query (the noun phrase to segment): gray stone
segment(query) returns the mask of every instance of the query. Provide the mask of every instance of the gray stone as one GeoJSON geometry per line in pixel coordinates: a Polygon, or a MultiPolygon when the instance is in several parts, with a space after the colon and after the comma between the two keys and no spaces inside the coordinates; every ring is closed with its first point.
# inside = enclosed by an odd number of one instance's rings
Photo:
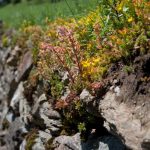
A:
{"type": "Polygon", "coordinates": [[[53,145],[55,148],[55,150],[125,150],[125,147],[119,139],[113,136],[105,136],[99,137],[91,136],[86,142],[82,142],[80,137],[80,133],[78,133],[73,136],[60,136],[54,139],[56,140],[53,141],[53,145]]]}
{"type": "Polygon", "coordinates": [[[55,148],[55,150],[81,150],[81,147],[80,134],[79,133],[75,134],[75,135],[71,137],[72,136],[60,136],[56,138],[55,139],[53,143],[53,144],[55,148]]]}
{"type": "MultiPolygon", "coordinates": [[[[118,72],[117,79],[119,82],[117,87],[112,88],[112,90],[107,91],[103,98],[100,99],[99,107],[99,111],[103,118],[105,118],[106,122],[105,121],[105,126],[108,130],[110,132],[115,135],[116,135],[123,141],[125,145],[131,149],[138,150],[147,149],[145,150],[150,149],[150,95],[149,90],[150,84],[150,80],[148,80],[141,82],[141,79],[143,79],[143,77],[149,77],[150,73],[149,69],[150,65],[150,54],[146,54],[135,58],[135,59],[132,65],[132,69],[133,71],[131,73],[123,72],[121,68],[118,72]]],[[[113,76],[112,73],[111,76],[113,76]]]]}
{"type": "Polygon", "coordinates": [[[42,131],[38,131],[39,133],[39,137],[43,140],[41,141],[47,142],[48,140],[52,138],[52,135],[49,133],[42,131]]]}
{"type": "Polygon", "coordinates": [[[65,82],[70,79],[69,78],[68,76],[69,76],[68,72],[64,72],[62,79],[63,82],[65,82]]]}
{"type": "Polygon", "coordinates": [[[136,108],[133,109],[131,106],[131,108],[126,105],[127,104],[121,103],[121,104],[116,101],[116,94],[111,92],[108,92],[105,97],[101,102],[100,107],[101,112],[102,110],[102,115],[105,119],[106,117],[106,122],[108,122],[107,126],[105,126],[111,133],[115,134],[122,135],[122,137],[119,137],[124,141],[125,138],[125,144],[129,146],[129,144],[131,148],[135,150],[140,150],[141,148],[141,144],[144,137],[143,137],[147,132],[148,127],[142,130],[141,129],[142,127],[141,122],[139,119],[134,116],[134,111],[136,108]]]}
{"type": "Polygon", "coordinates": [[[21,141],[21,136],[19,137],[18,133],[19,131],[21,135],[22,134],[20,129],[24,126],[23,122],[19,119],[21,118],[16,118],[10,125],[8,129],[8,134],[6,134],[4,138],[6,143],[7,149],[8,150],[14,150],[14,149],[17,144],[17,140],[20,139],[21,141]]]}
{"type": "Polygon", "coordinates": [[[19,150],[25,150],[26,144],[26,140],[24,139],[20,145],[19,150]]]}
{"type": "Polygon", "coordinates": [[[85,102],[87,103],[92,101],[94,97],[89,93],[89,90],[88,92],[85,88],[80,95],[80,99],[85,102]]]}
{"type": "Polygon", "coordinates": [[[115,92],[117,96],[120,96],[120,90],[119,86],[117,86],[114,88],[114,92],[115,92]]]}
{"type": "Polygon", "coordinates": [[[11,123],[12,123],[14,114],[11,112],[10,112],[6,115],[6,119],[11,123]]]}
{"type": "Polygon", "coordinates": [[[11,100],[10,105],[14,110],[15,108],[15,106],[18,102],[19,104],[20,98],[21,100],[24,96],[23,91],[24,93],[23,82],[19,82],[21,83],[19,84],[17,89],[14,94],[14,95],[11,100]]]}
{"type": "Polygon", "coordinates": [[[60,119],[58,120],[52,119],[48,117],[41,112],[40,115],[41,117],[44,121],[44,123],[46,126],[47,127],[53,132],[58,132],[62,126],[62,124],[60,119]]]}
{"type": "Polygon", "coordinates": [[[43,143],[40,137],[39,137],[35,139],[35,143],[32,147],[32,150],[45,150],[44,144],[43,143]]]}
{"type": "Polygon", "coordinates": [[[32,114],[39,118],[43,120],[42,124],[48,128],[51,132],[57,134],[55,133],[59,133],[58,132],[62,126],[60,115],[55,109],[54,111],[50,103],[48,102],[46,97],[45,94],[42,94],[39,98],[35,103],[35,105],[34,105],[32,110],[32,114]]]}
{"type": "Polygon", "coordinates": [[[39,137],[35,139],[35,143],[32,147],[32,150],[45,150],[45,146],[44,146],[47,141],[52,138],[51,134],[47,133],[43,131],[37,131],[39,132],[38,136],[39,137]]]}
{"type": "Polygon", "coordinates": [[[19,53],[21,50],[18,46],[14,46],[16,47],[11,51],[10,55],[6,61],[7,64],[11,66],[17,66],[17,63],[19,59],[19,53]]]}
{"type": "Polygon", "coordinates": [[[55,110],[49,109],[45,109],[43,112],[43,114],[52,119],[60,119],[61,117],[59,113],[55,110]]]}
{"type": "Polygon", "coordinates": [[[29,51],[27,52],[26,52],[22,59],[21,64],[20,62],[20,66],[19,64],[17,71],[18,69],[18,73],[16,78],[16,82],[18,82],[24,78],[25,76],[26,78],[26,75],[31,68],[32,66],[33,60],[32,59],[32,55],[30,51],[29,51]]]}
{"type": "Polygon", "coordinates": [[[35,104],[32,109],[32,114],[35,114],[40,107],[41,106],[40,102],[48,100],[47,99],[45,94],[42,94],[39,98],[35,103],[35,104]]]}

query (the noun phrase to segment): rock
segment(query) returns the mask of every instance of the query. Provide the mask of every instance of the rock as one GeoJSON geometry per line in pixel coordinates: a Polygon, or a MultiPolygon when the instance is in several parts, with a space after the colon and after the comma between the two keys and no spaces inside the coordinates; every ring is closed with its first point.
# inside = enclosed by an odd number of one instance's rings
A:
{"type": "Polygon", "coordinates": [[[5,48],[1,49],[0,47],[0,130],[1,134],[5,129],[7,134],[3,135],[4,142],[2,146],[0,144],[0,149],[4,149],[5,147],[9,150],[18,149],[19,145],[23,139],[23,136],[28,132],[23,121],[21,119],[25,120],[24,117],[25,119],[27,115],[31,111],[27,108],[28,104],[26,99],[24,96],[24,91],[23,82],[19,82],[23,79],[22,77],[26,74],[27,70],[29,70],[31,62],[25,62],[26,58],[26,61],[31,60],[31,56],[30,58],[28,53],[28,55],[26,54],[23,61],[23,59],[22,58],[22,63],[24,63],[24,67],[22,64],[22,68],[17,66],[20,59],[20,50],[17,46],[12,51],[11,47],[7,47],[9,48],[5,48]],[[9,123],[9,127],[6,128],[4,124],[4,120],[7,120],[9,123]],[[18,77],[20,76],[20,81],[16,81],[15,78],[17,75],[18,77]],[[18,76],[18,72],[21,75],[18,76]],[[19,71],[16,70],[19,69],[19,71]],[[23,69],[22,71],[20,70],[23,69]]]}
{"type": "Polygon", "coordinates": [[[116,102],[116,94],[114,93],[108,92],[105,97],[103,101],[102,100],[100,106],[102,113],[103,117],[105,118],[109,125],[105,127],[111,132],[111,133],[119,135],[122,135],[122,137],[119,137],[124,141],[126,145],[130,145],[132,149],[136,150],[140,149],[139,136],[140,138],[143,133],[143,131],[139,129],[141,129],[141,125],[140,120],[139,120],[134,117],[133,116],[131,108],[129,108],[126,104],[122,103],[120,104],[116,102]],[[136,137],[135,135],[140,135],[136,137]]]}
{"type": "Polygon", "coordinates": [[[10,66],[17,66],[17,64],[19,60],[19,54],[21,50],[17,45],[11,52],[10,55],[6,61],[6,63],[10,66]]]}
{"type": "Polygon", "coordinates": [[[143,56],[141,56],[135,59],[133,66],[132,66],[134,71],[132,73],[128,74],[124,72],[120,71],[118,74],[118,76],[117,80],[121,83],[120,85],[113,88],[115,90],[111,90],[106,93],[104,97],[100,100],[99,107],[99,111],[103,117],[106,121],[105,126],[111,133],[118,136],[125,144],[128,148],[136,150],[149,149],[150,143],[149,144],[150,138],[150,131],[149,133],[150,127],[150,92],[149,94],[150,81],[146,78],[142,78],[150,75],[149,66],[150,68],[150,54],[147,55],[143,56]],[[140,80],[143,79],[143,81],[140,80]]]}
{"type": "Polygon", "coordinates": [[[92,101],[94,97],[89,93],[89,90],[88,92],[85,88],[80,95],[80,99],[84,102],[88,103],[92,101]]]}
{"type": "MultiPolygon", "coordinates": [[[[85,118],[87,132],[87,141],[85,142],[81,141],[80,132],[72,136],[68,136],[64,135],[60,136],[60,132],[63,126],[60,113],[54,108],[55,99],[50,97],[50,89],[51,89],[49,81],[42,79],[37,79],[34,84],[34,86],[27,81],[25,81],[28,77],[30,70],[31,72],[33,61],[31,52],[23,50],[23,53],[17,45],[13,50],[11,47],[5,48],[1,48],[2,44],[0,42],[0,149],[14,150],[18,149],[23,150],[28,146],[34,150],[43,150],[52,143],[55,150],[89,150],[93,149],[104,150],[124,150],[125,148],[124,144],[129,148],[135,150],[150,150],[150,71],[150,54],[137,57],[133,62],[132,72],[124,72],[122,62],[118,62],[117,65],[114,64],[109,71],[107,80],[111,79],[101,89],[97,89],[95,93],[91,94],[88,90],[84,89],[80,95],[80,99],[86,110],[82,119],[85,118]],[[104,129],[104,126],[112,135],[100,129],[104,129]],[[86,114],[90,118],[86,119],[86,114]],[[98,133],[94,135],[94,130],[98,133]],[[29,138],[25,138],[26,133],[28,137],[29,138]],[[101,136],[99,135],[99,131],[101,132],[101,136]]],[[[65,87],[61,99],[65,99],[70,93],[68,85],[69,80],[67,72],[59,73],[61,81],[64,83],[65,87]]],[[[64,110],[59,112],[63,113],[64,110]]]]}
{"type": "Polygon", "coordinates": [[[10,113],[7,113],[6,118],[10,123],[12,123],[14,119],[14,114],[12,112],[8,112],[10,113]]]}
{"type": "Polygon", "coordinates": [[[41,108],[40,109],[39,113],[41,117],[44,121],[44,123],[53,134],[57,134],[60,129],[62,126],[61,119],[60,118],[56,118],[56,116],[57,115],[58,117],[58,113],[56,114],[56,111],[55,113],[56,115],[55,114],[55,118],[54,115],[53,117],[54,111],[52,110],[51,109],[52,109],[51,105],[47,102],[46,102],[44,103],[43,103],[41,108]],[[53,113],[53,114],[52,114],[48,116],[47,116],[45,112],[47,112],[48,109],[50,109],[53,113]],[[51,117],[52,116],[52,119],[51,117]]]}
{"type": "Polygon", "coordinates": [[[114,91],[116,94],[116,96],[120,96],[120,89],[117,85],[114,90],[114,91]]]}
{"type": "Polygon", "coordinates": [[[20,145],[19,150],[25,150],[26,142],[25,138],[22,143],[20,145]]]}
{"type": "MultiPolygon", "coordinates": [[[[5,118],[7,116],[8,110],[9,109],[7,105],[7,102],[5,101],[3,102],[2,100],[0,107],[1,105],[0,114],[0,129],[2,129],[2,126],[4,125],[2,125],[5,118]]],[[[12,115],[11,115],[7,118],[11,118],[9,119],[12,120],[12,115]]]]}
{"type": "Polygon", "coordinates": [[[45,150],[44,144],[43,143],[40,137],[39,137],[35,139],[35,143],[32,147],[32,150],[45,150]]]}
{"type": "Polygon", "coordinates": [[[22,59],[21,64],[20,62],[20,66],[19,64],[17,71],[18,69],[18,73],[16,78],[16,82],[18,82],[26,77],[29,72],[30,68],[31,69],[33,61],[32,59],[32,55],[31,52],[27,51],[29,52],[26,52],[22,59]]]}
{"type": "Polygon", "coordinates": [[[94,116],[100,115],[99,114],[98,110],[99,112],[98,107],[98,101],[95,97],[90,94],[88,90],[84,89],[81,93],[80,95],[80,99],[86,106],[86,111],[94,116]]]}
{"type": "Polygon", "coordinates": [[[32,147],[32,150],[45,150],[45,146],[44,146],[47,141],[52,138],[51,134],[41,131],[37,131],[39,132],[38,136],[39,137],[35,139],[35,143],[32,147]]]}
{"type": "Polygon", "coordinates": [[[17,104],[18,102],[19,104],[20,99],[24,98],[23,91],[24,93],[23,82],[20,82],[20,85],[19,83],[18,87],[13,96],[10,103],[10,105],[15,111],[15,108],[17,104]]]}
{"type": "Polygon", "coordinates": [[[52,135],[49,133],[42,131],[37,131],[39,132],[39,136],[42,140],[44,143],[48,141],[48,140],[52,138],[52,135]]]}
{"type": "MultiPolygon", "coordinates": [[[[34,119],[34,123],[36,123],[36,119],[38,118],[42,121],[40,121],[40,126],[44,127],[44,126],[49,129],[52,133],[53,134],[57,134],[62,126],[60,115],[55,109],[54,111],[50,103],[48,102],[46,97],[45,94],[42,94],[37,101],[33,107],[32,112],[34,119]]],[[[39,123],[38,121],[37,123],[39,123]]]]}
{"type": "Polygon", "coordinates": [[[80,135],[80,133],[78,133],[73,136],[60,136],[56,138],[55,139],[53,142],[54,149],[57,150],[125,150],[125,147],[119,139],[113,136],[106,136],[98,137],[92,136],[85,142],[82,141],[80,135]]]}
{"type": "Polygon", "coordinates": [[[1,148],[0,146],[1,150],[8,150],[6,146],[2,146],[1,148]]]}
{"type": "Polygon", "coordinates": [[[52,119],[57,119],[55,120],[60,119],[61,119],[61,117],[59,113],[55,110],[51,109],[46,109],[43,113],[44,115],[52,119]]]}
{"type": "Polygon", "coordinates": [[[62,72],[61,74],[62,78],[62,81],[65,83],[69,83],[69,76],[68,78],[69,75],[67,71],[66,72],[62,72]]]}
{"type": "MultiPolygon", "coordinates": [[[[9,66],[6,64],[6,60],[9,55],[9,54],[11,50],[9,47],[8,49],[4,50],[4,51],[0,49],[0,71],[1,69],[0,74],[1,74],[0,77],[0,99],[7,99],[9,91],[12,91],[11,87],[12,88],[11,86],[10,88],[10,85],[14,78],[15,77],[14,74],[15,67],[9,66]]],[[[12,94],[14,92],[13,90],[12,94]]]]}
{"type": "Polygon", "coordinates": [[[55,150],[81,150],[81,145],[80,134],[78,133],[73,136],[72,137],[68,136],[60,136],[56,138],[55,139],[53,143],[53,144],[55,148],[55,150]]]}
{"type": "Polygon", "coordinates": [[[32,114],[35,114],[37,112],[41,105],[40,103],[47,100],[45,93],[44,95],[43,93],[35,103],[35,105],[34,105],[32,110],[32,114]]]}
{"type": "Polygon", "coordinates": [[[142,150],[149,150],[150,148],[150,128],[149,131],[148,131],[143,139],[143,142],[141,144],[142,148],[144,149],[142,150]]]}
{"type": "Polygon", "coordinates": [[[6,134],[4,138],[7,146],[7,150],[10,150],[17,149],[18,145],[18,143],[20,143],[23,139],[22,134],[23,134],[25,133],[21,131],[23,131],[22,128],[24,128],[24,124],[23,123],[20,119],[19,117],[15,119],[9,126],[8,130],[8,134],[6,134]]]}
{"type": "Polygon", "coordinates": [[[20,118],[25,122],[23,123],[28,124],[28,119],[30,115],[30,112],[31,108],[28,103],[27,100],[24,95],[24,91],[23,82],[20,82],[10,102],[10,106],[13,111],[13,114],[12,112],[8,112],[8,114],[12,114],[13,117],[17,116],[15,115],[20,115],[20,118]]]}

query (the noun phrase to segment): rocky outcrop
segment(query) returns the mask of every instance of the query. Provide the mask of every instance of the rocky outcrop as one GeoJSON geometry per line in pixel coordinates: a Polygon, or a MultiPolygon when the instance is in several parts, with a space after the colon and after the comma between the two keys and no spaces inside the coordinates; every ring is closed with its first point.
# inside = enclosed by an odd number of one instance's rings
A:
{"type": "Polygon", "coordinates": [[[73,136],[60,136],[56,138],[55,139],[53,143],[55,150],[86,150],[124,150],[125,148],[125,147],[119,139],[113,136],[107,136],[99,137],[92,135],[89,138],[86,142],[82,142],[81,138],[79,133],[78,133],[73,136]]]}
{"type": "MultiPolygon", "coordinates": [[[[33,62],[31,52],[23,50],[17,46],[13,49],[10,47],[4,48],[0,47],[0,149],[5,150],[46,150],[50,149],[61,150],[121,150],[129,149],[138,150],[150,150],[150,72],[150,54],[136,57],[133,62],[132,67],[126,66],[122,63],[118,66],[116,64],[111,68],[107,78],[108,82],[106,82],[105,87],[97,92],[98,96],[96,97],[90,94],[88,90],[84,89],[79,96],[81,101],[85,104],[86,111],[97,118],[94,121],[96,126],[89,128],[92,129],[86,137],[86,141],[82,140],[82,136],[80,132],[73,135],[62,135],[63,122],[61,113],[56,110],[53,104],[53,97],[52,97],[46,93],[45,86],[49,87],[49,84],[42,80],[35,83],[34,87],[30,86],[28,78],[33,66],[33,62]],[[104,128],[108,131],[103,133],[104,128]],[[104,125],[102,120],[104,120],[104,125]]],[[[66,93],[61,98],[64,99],[69,95],[70,91],[66,89],[66,93]]],[[[66,73],[62,76],[62,80],[68,80],[66,73]]]]}
{"type": "Polygon", "coordinates": [[[112,85],[109,90],[104,97],[100,102],[99,107],[99,109],[102,115],[106,120],[105,124],[107,129],[112,133],[116,135],[122,139],[127,146],[131,149],[138,150],[142,149],[146,150],[150,149],[150,94],[150,69],[149,71],[150,65],[150,54],[145,55],[137,57],[134,61],[132,68],[132,71],[129,73],[124,71],[123,68],[119,71],[119,73],[116,79],[116,84],[112,85]]]}

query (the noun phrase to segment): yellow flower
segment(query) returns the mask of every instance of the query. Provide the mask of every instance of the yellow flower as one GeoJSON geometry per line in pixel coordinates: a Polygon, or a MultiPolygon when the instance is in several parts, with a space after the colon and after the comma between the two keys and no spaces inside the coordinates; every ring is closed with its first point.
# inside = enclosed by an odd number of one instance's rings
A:
{"type": "Polygon", "coordinates": [[[94,63],[98,63],[100,60],[100,58],[96,58],[92,61],[94,61],[94,63]]]}
{"type": "Polygon", "coordinates": [[[118,9],[118,11],[121,11],[122,10],[122,6],[119,6],[118,9]]]}
{"type": "Polygon", "coordinates": [[[117,10],[120,11],[122,10],[124,5],[124,1],[122,1],[119,5],[118,3],[117,10]]]}
{"type": "Polygon", "coordinates": [[[86,61],[83,61],[82,64],[83,67],[86,68],[90,66],[90,63],[86,61]]]}
{"type": "Polygon", "coordinates": [[[133,21],[133,17],[129,17],[131,18],[128,18],[128,21],[129,23],[133,21]]]}
{"type": "Polygon", "coordinates": [[[116,35],[112,35],[111,34],[110,39],[115,40],[116,40],[117,36],[116,35]]]}
{"type": "Polygon", "coordinates": [[[126,35],[128,31],[128,30],[129,29],[125,28],[122,30],[118,30],[119,33],[123,35],[126,35]]]}

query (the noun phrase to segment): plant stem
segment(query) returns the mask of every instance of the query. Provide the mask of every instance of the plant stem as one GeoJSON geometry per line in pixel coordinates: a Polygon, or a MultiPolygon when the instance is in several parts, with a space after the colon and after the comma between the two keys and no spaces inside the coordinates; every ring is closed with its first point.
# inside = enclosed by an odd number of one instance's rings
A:
{"type": "Polygon", "coordinates": [[[64,69],[67,71],[72,82],[73,83],[74,83],[74,79],[70,70],[63,60],[61,59],[59,55],[55,50],[55,48],[53,48],[53,50],[55,54],[59,60],[62,65],[63,67],[64,65],[64,69]]]}

